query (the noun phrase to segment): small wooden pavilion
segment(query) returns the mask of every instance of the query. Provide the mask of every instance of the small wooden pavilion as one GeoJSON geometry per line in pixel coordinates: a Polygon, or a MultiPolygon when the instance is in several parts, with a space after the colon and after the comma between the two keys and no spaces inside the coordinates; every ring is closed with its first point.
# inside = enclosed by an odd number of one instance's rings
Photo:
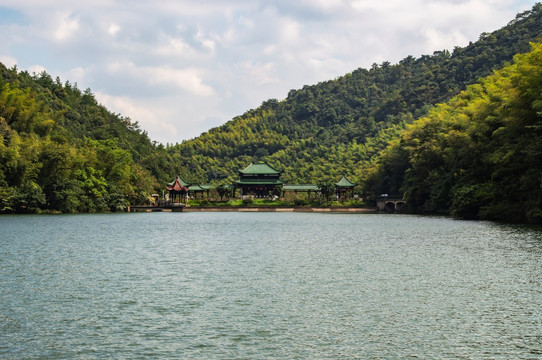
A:
{"type": "Polygon", "coordinates": [[[190,184],[185,181],[181,176],[177,176],[174,182],[168,183],[166,188],[169,192],[170,201],[175,202],[176,198],[178,203],[187,196],[190,184]]]}
{"type": "Polygon", "coordinates": [[[240,179],[235,182],[236,187],[240,189],[240,196],[253,195],[257,197],[267,197],[279,186],[284,183],[280,179],[281,171],[276,169],[264,162],[259,162],[257,163],[252,163],[245,168],[246,169],[239,170],[240,179]]]}
{"type": "Polygon", "coordinates": [[[349,193],[353,198],[353,193],[354,187],[358,184],[356,184],[352,182],[344,175],[343,176],[339,182],[335,183],[336,193],[338,199],[344,198],[348,197],[349,193]]]}

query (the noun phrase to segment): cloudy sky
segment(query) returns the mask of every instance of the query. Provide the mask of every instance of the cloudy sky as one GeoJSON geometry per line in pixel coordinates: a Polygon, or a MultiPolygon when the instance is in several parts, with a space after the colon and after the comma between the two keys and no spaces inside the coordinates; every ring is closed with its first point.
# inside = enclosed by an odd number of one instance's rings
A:
{"type": "Polygon", "coordinates": [[[476,40],[482,32],[490,32],[504,26],[520,12],[531,9],[536,0],[204,0],[0,0],[0,61],[7,66],[38,73],[45,70],[52,76],[78,84],[80,89],[90,88],[100,102],[110,110],[138,121],[153,141],[174,143],[195,137],[213,127],[220,125],[271,98],[284,99],[289,90],[335,78],[361,67],[366,68],[387,61],[395,63],[409,55],[418,56],[465,45],[476,40]]]}

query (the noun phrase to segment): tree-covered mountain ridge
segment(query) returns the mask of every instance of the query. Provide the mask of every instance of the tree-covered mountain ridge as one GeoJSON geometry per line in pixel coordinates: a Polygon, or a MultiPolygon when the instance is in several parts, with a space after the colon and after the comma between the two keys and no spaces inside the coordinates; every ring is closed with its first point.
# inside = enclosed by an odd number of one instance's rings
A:
{"type": "Polygon", "coordinates": [[[109,111],[98,103],[89,89],[82,91],[68,82],[62,84],[58,78],[54,80],[44,72],[38,75],[31,75],[27,72],[18,72],[16,68],[8,69],[0,63],[0,213],[49,211],[68,212],[91,212],[111,210],[123,210],[131,203],[145,202],[159,185],[154,174],[141,163],[161,150],[155,143],[151,143],[146,133],[128,119],[109,111]]]}
{"type": "MultiPolygon", "coordinates": [[[[417,58],[410,56],[393,65],[387,62],[373,65],[371,69],[359,69],[336,79],[290,91],[286,100],[267,100],[259,107],[195,138],[167,148],[150,140],[145,132],[128,118],[111,112],[97,102],[90,90],[80,91],[76,84],[62,83],[45,73],[35,75],[0,66],[0,212],[32,212],[41,210],[67,212],[121,210],[129,204],[144,202],[178,174],[193,183],[226,184],[236,179],[238,170],[255,161],[264,160],[283,171],[283,179],[290,183],[314,183],[338,179],[344,174],[357,183],[366,194],[375,193],[386,188],[411,194],[402,182],[403,176],[399,170],[408,168],[409,162],[398,162],[399,167],[391,172],[384,156],[389,156],[388,144],[401,137],[406,126],[425,116],[435,104],[446,102],[471,84],[509,63],[516,54],[529,52],[531,41],[540,40],[542,33],[542,4],[536,4],[531,10],[518,15],[508,25],[490,34],[482,34],[479,40],[452,52],[440,51],[417,58]]],[[[422,207],[413,207],[412,211],[422,211],[422,207]]],[[[435,211],[426,206],[423,211],[435,211]]]]}
{"type": "Polygon", "coordinates": [[[375,191],[403,192],[408,207],[415,213],[431,212],[450,213],[462,218],[542,223],[542,44],[532,43],[532,52],[516,55],[513,63],[472,85],[449,101],[433,108],[428,115],[407,126],[380,155],[378,164],[371,175],[369,182],[375,191]]]}
{"type": "Polygon", "coordinates": [[[505,27],[492,33],[482,33],[479,40],[464,47],[456,47],[452,53],[445,50],[416,58],[409,56],[393,65],[388,62],[373,65],[370,69],[359,69],[336,79],[290,91],[286,99],[281,101],[272,99],[219,127],[212,129],[198,137],[171,148],[168,152],[180,159],[182,176],[195,182],[226,183],[235,179],[238,170],[251,162],[262,160],[284,170],[283,177],[289,183],[313,183],[339,178],[344,173],[357,182],[363,184],[373,166],[375,158],[398,133],[406,125],[426,114],[431,107],[456,95],[468,85],[510,62],[515,54],[529,52],[531,42],[542,38],[542,4],[536,4],[531,10],[520,14],[505,27]]]}

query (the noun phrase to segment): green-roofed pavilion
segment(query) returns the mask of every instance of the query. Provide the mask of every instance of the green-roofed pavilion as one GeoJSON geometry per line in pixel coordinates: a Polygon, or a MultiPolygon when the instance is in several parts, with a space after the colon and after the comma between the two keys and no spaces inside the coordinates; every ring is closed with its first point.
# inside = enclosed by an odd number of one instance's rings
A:
{"type": "Polygon", "coordinates": [[[320,191],[320,187],[315,184],[283,184],[283,194],[285,198],[288,197],[297,199],[298,194],[307,194],[308,198],[310,198],[312,194],[316,194],[320,191]]]}
{"type": "Polygon", "coordinates": [[[274,168],[268,164],[261,161],[257,163],[252,163],[245,168],[239,171],[240,174],[247,176],[279,176],[283,172],[274,168]]]}
{"type": "Polygon", "coordinates": [[[291,191],[298,192],[296,191],[303,192],[310,192],[315,191],[315,192],[320,190],[319,186],[315,184],[284,184],[283,187],[283,191],[291,191]]]}
{"type": "Polygon", "coordinates": [[[264,162],[259,162],[257,163],[252,163],[245,168],[239,171],[240,179],[235,182],[236,187],[240,189],[241,196],[248,195],[253,195],[257,197],[266,197],[278,187],[284,183],[279,179],[282,171],[278,170],[264,162]]]}
{"type": "Polygon", "coordinates": [[[188,189],[190,196],[194,195],[195,198],[199,193],[203,198],[203,194],[206,193],[208,197],[211,187],[211,185],[207,184],[193,184],[195,185],[190,185],[188,189]]]}
{"type": "Polygon", "coordinates": [[[174,181],[167,184],[168,189],[169,191],[169,187],[173,187],[172,188],[176,186],[179,187],[189,187],[191,184],[184,180],[181,176],[177,176],[175,180],[174,181]]]}
{"type": "Polygon", "coordinates": [[[353,196],[353,192],[354,188],[357,184],[351,181],[344,175],[343,175],[340,181],[336,183],[335,182],[335,186],[338,198],[345,196],[349,193],[353,196]]]}

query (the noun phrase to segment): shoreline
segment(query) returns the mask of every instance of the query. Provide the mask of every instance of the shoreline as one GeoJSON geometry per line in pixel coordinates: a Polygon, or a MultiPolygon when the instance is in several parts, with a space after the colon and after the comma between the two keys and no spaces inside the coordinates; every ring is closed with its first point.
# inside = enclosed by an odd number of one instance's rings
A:
{"type": "Polygon", "coordinates": [[[364,208],[342,207],[275,207],[271,206],[267,207],[231,207],[227,206],[211,207],[189,206],[179,208],[177,209],[155,208],[137,209],[132,207],[132,211],[161,212],[172,212],[170,211],[179,212],[318,212],[341,213],[365,213],[367,214],[378,213],[377,208],[364,208]]]}

